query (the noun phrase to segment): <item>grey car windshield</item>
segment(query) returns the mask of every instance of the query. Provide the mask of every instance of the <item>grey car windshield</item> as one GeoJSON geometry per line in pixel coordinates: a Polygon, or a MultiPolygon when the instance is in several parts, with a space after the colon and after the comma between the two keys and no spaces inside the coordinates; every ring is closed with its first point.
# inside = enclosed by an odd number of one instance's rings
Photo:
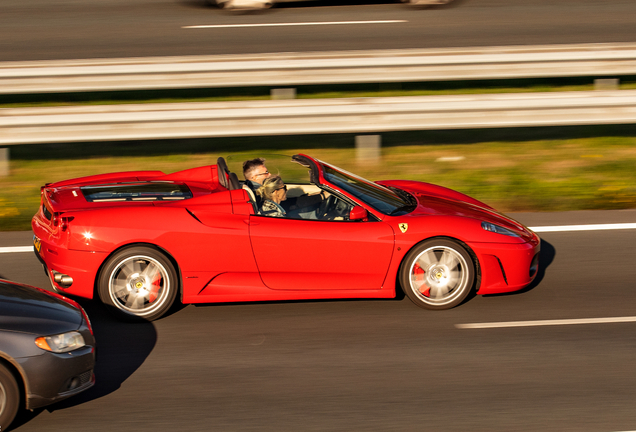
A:
{"type": "Polygon", "coordinates": [[[349,193],[383,214],[394,214],[401,209],[406,207],[410,204],[403,199],[395,192],[387,188],[369,181],[356,175],[321,162],[324,178],[331,183],[349,193]]]}

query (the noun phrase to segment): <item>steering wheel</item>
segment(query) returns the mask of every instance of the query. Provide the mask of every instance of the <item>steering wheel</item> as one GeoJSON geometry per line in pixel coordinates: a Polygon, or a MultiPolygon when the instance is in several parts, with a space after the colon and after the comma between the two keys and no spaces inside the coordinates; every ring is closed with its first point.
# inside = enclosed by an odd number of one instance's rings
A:
{"type": "Polygon", "coordinates": [[[334,210],[336,217],[339,217],[348,220],[349,214],[351,207],[351,206],[347,204],[344,200],[339,200],[336,204],[334,210]]]}
{"type": "Polygon", "coordinates": [[[332,209],[335,205],[336,201],[336,196],[332,194],[327,199],[322,201],[319,208],[317,213],[318,219],[328,219],[328,216],[332,209]]]}

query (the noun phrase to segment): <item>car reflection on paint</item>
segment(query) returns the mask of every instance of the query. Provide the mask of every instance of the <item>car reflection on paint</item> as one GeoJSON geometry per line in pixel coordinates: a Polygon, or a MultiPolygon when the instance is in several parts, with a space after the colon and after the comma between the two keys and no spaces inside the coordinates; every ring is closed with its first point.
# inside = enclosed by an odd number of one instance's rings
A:
{"type": "Polygon", "coordinates": [[[0,430],[7,430],[20,408],[31,410],[45,406],[82,392],[94,385],[95,342],[90,322],[84,310],[74,301],[57,294],[33,287],[14,283],[0,279],[0,430]]]}

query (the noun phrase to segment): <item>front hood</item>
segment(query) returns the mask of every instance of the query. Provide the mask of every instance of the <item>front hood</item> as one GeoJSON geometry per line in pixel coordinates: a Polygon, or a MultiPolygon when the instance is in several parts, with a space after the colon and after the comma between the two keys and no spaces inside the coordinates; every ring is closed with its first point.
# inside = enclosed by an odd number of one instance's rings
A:
{"type": "Polygon", "coordinates": [[[385,185],[396,187],[410,193],[416,197],[418,204],[415,210],[408,215],[413,216],[429,215],[436,216],[442,215],[469,218],[492,223],[514,231],[520,234],[523,238],[528,239],[534,237],[533,233],[526,227],[520,223],[498,212],[488,205],[468,196],[453,190],[427,183],[408,181],[392,181],[390,182],[381,182],[385,185]]]}
{"type": "Polygon", "coordinates": [[[81,312],[75,306],[35,288],[0,280],[0,329],[19,332],[31,333],[44,336],[56,334],[79,329],[83,318],[81,312]]]}
{"type": "Polygon", "coordinates": [[[463,217],[477,219],[482,221],[494,223],[503,227],[524,233],[527,232],[527,228],[521,224],[512,219],[489,208],[480,207],[473,204],[436,197],[417,194],[416,196],[418,200],[418,207],[414,210],[413,215],[442,215],[463,217]]]}

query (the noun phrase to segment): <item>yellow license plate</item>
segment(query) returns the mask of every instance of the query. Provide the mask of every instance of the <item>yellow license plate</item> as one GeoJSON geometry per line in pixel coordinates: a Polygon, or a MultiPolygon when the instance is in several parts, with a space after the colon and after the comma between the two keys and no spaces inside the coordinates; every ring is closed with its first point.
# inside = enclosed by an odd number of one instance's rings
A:
{"type": "Polygon", "coordinates": [[[34,244],[35,250],[39,253],[40,253],[41,247],[41,242],[38,238],[34,236],[33,242],[34,244]]]}

